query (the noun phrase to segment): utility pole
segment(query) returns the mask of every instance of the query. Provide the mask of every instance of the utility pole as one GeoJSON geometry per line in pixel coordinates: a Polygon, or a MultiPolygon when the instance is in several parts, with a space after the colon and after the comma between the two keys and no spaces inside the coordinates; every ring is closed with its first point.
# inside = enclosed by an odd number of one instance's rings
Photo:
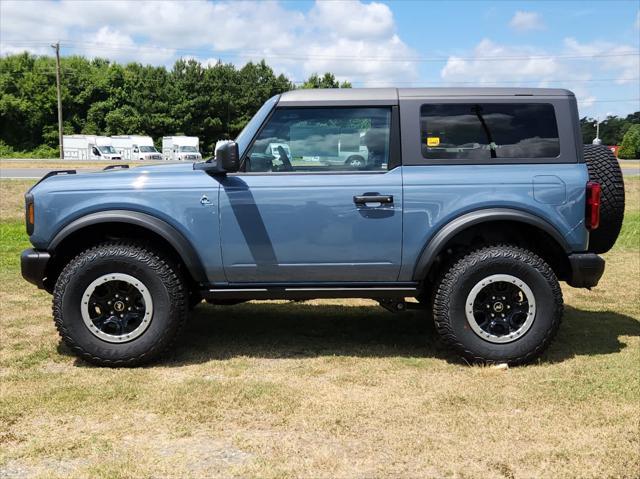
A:
{"type": "Polygon", "coordinates": [[[63,146],[63,134],[62,111],[61,89],[60,72],[60,57],[59,53],[60,49],[60,45],[59,42],[50,46],[55,49],[56,55],[56,74],[57,96],[58,113],[59,145],[59,149],[60,159],[63,160],[64,159],[63,146]]]}
{"type": "Polygon", "coordinates": [[[600,124],[599,117],[597,117],[596,122],[596,137],[592,142],[592,144],[596,145],[600,145],[602,144],[602,140],[600,139],[599,134],[600,124]]]}

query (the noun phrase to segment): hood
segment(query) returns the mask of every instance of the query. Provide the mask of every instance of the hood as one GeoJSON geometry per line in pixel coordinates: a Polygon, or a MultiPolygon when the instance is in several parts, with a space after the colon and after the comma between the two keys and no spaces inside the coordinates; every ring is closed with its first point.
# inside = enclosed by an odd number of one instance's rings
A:
{"type": "Polygon", "coordinates": [[[178,176],[200,174],[200,170],[195,172],[192,163],[171,163],[169,164],[143,165],[130,168],[119,168],[114,165],[107,170],[91,171],[62,170],[49,173],[31,188],[31,191],[43,192],[50,191],[122,189],[141,189],[151,185],[161,185],[166,186],[175,185],[178,181],[178,176]]]}

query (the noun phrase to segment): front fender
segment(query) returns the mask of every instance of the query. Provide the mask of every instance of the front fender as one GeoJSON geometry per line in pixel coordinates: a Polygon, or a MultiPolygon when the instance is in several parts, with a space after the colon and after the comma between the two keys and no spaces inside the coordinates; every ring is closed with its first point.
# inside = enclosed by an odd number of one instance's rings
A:
{"type": "Polygon", "coordinates": [[[88,214],[73,221],[61,229],[53,238],[49,244],[48,251],[54,251],[70,235],[84,228],[101,223],[123,223],[135,225],[148,230],[164,238],[172,247],[180,257],[195,280],[203,283],[207,281],[205,270],[201,259],[192,244],[175,228],[161,219],[141,212],[126,210],[109,210],[88,214]]]}

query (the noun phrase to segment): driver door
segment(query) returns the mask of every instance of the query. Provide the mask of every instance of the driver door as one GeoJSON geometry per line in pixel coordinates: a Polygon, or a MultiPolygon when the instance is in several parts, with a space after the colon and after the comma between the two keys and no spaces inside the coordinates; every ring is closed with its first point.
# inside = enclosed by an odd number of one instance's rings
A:
{"type": "Polygon", "coordinates": [[[401,262],[402,220],[402,173],[399,164],[399,146],[392,143],[393,129],[397,127],[397,109],[390,107],[295,108],[277,109],[257,136],[243,158],[244,172],[221,178],[220,205],[221,244],[225,276],[230,283],[257,283],[392,282],[397,280],[401,262]],[[342,158],[338,146],[341,133],[346,130],[352,135],[355,128],[365,144],[358,151],[366,152],[366,159],[342,158]]]}

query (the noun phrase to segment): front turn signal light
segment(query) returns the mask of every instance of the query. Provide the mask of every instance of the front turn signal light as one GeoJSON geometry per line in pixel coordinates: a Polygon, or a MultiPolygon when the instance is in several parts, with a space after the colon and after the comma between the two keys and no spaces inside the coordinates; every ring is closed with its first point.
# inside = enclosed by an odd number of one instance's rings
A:
{"type": "Polygon", "coordinates": [[[29,236],[34,232],[35,215],[35,208],[34,203],[33,196],[28,193],[25,197],[25,216],[26,230],[29,236]]]}

